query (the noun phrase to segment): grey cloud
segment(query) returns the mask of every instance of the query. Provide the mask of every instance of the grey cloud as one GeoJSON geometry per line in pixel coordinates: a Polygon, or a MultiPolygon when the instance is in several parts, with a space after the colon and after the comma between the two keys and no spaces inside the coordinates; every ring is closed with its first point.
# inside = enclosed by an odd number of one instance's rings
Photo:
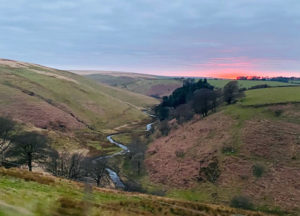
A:
{"type": "Polygon", "coordinates": [[[299,0],[187,0],[162,1],[158,0],[58,0],[29,1],[23,0],[0,0],[0,39],[1,43],[0,57],[20,58],[25,61],[29,61],[49,65],[91,67],[128,70],[141,72],[146,71],[175,71],[183,69],[192,71],[206,69],[204,65],[214,59],[223,58],[236,58],[237,66],[241,57],[245,57],[254,64],[257,69],[263,71],[280,69],[289,70],[300,70],[300,51],[296,48],[300,46],[300,4],[299,0]],[[258,63],[255,59],[262,59],[264,63],[258,63]]]}

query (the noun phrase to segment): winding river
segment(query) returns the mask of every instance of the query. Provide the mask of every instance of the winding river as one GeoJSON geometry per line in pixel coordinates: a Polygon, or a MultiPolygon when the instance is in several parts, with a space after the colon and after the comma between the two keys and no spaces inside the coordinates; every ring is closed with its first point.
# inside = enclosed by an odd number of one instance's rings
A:
{"type": "MultiPolygon", "coordinates": [[[[105,159],[112,158],[119,155],[124,155],[130,152],[130,151],[127,146],[124,145],[115,141],[113,138],[113,136],[114,134],[107,136],[107,140],[111,143],[121,148],[121,151],[118,152],[110,155],[104,156],[99,157],[94,160],[100,160],[105,159]]],[[[106,168],[106,172],[107,171],[110,178],[117,188],[124,189],[125,187],[124,183],[122,182],[120,178],[116,172],[109,168],[106,168]]],[[[153,122],[146,125],[146,130],[144,130],[148,132],[152,129],[152,125],[155,123],[153,122]]],[[[155,118],[155,116],[147,113],[148,112],[144,112],[148,115],[153,118],[155,118]]]]}

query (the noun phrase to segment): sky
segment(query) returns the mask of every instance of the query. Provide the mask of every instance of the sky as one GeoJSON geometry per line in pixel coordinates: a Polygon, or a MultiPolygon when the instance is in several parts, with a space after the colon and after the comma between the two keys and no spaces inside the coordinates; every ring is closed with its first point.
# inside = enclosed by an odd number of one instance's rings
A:
{"type": "Polygon", "coordinates": [[[62,69],[123,71],[174,76],[196,76],[233,78],[240,75],[275,76],[300,76],[300,0],[126,0],[0,0],[0,58],[12,59],[35,63],[62,69]]]}

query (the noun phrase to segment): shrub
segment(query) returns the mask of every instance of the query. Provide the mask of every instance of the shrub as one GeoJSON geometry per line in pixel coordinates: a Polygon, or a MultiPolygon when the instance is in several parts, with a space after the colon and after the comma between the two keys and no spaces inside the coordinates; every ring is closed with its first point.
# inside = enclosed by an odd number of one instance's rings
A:
{"type": "Polygon", "coordinates": [[[177,156],[175,157],[183,158],[185,154],[183,150],[176,150],[175,154],[177,156]]]}
{"type": "Polygon", "coordinates": [[[208,181],[214,183],[216,182],[219,177],[221,173],[221,172],[218,165],[218,161],[217,160],[212,162],[206,167],[202,167],[200,170],[200,178],[198,179],[202,179],[201,176],[203,174],[204,174],[207,180],[208,181]]]}
{"type": "Polygon", "coordinates": [[[249,88],[249,90],[254,89],[266,88],[270,87],[266,84],[259,84],[261,85],[256,85],[249,88]]]}
{"type": "Polygon", "coordinates": [[[264,173],[265,169],[262,165],[258,164],[254,164],[256,165],[253,165],[252,170],[254,176],[258,178],[262,176],[264,173]]]}
{"type": "Polygon", "coordinates": [[[225,154],[233,154],[237,151],[231,146],[224,146],[222,149],[222,153],[225,154]]]}
{"type": "Polygon", "coordinates": [[[231,201],[230,206],[236,208],[240,208],[249,210],[253,209],[253,205],[249,199],[249,198],[242,196],[237,196],[233,197],[231,201]]]}
{"type": "Polygon", "coordinates": [[[281,116],[281,115],[283,112],[283,110],[279,109],[278,109],[274,111],[274,115],[277,117],[281,116]]]}

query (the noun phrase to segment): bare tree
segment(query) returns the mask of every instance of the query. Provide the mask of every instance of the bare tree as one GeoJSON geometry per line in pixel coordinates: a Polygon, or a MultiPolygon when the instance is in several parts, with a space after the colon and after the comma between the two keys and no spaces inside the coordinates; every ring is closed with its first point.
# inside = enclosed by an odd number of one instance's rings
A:
{"type": "Polygon", "coordinates": [[[194,115],[194,112],[189,102],[188,104],[184,104],[180,105],[175,109],[175,114],[174,112],[175,117],[179,124],[181,124],[192,119],[194,115]]]}
{"type": "Polygon", "coordinates": [[[60,176],[59,173],[59,160],[60,156],[58,152],[55,150],[51,152],[50,152],[49,156],[49,160],[46,167],[47,171],[51,172],[54,176],[60,176]]]}
{"type": "Polygon", "coordinates": [[[145,144],[143,144],[138,136],[136,137],[134,137],[132,143],[128,146],[130,150],[129,157],[133,171],[134,169],[139,176],[140,176],[143,165],[144,157],[146,149],[147,148],[145,144]]]}
{"type": "Polygon", "coordinates": [[[7,118],[0,117],[0,147],[1,161],[1,165],[3,165],[5,160],[5,152],[7,151],[11,144],[11,140],[12,134],[15,129],[16,123],[13,121],[7,118]]]}
{"type": "Polygon", "coordinates": [[[51,158],[49,163],[47,165],[47,170],[53,174],[53,175],[60,176],[71,179],[78,179],[83,176],[82,175],[82,170],[83,162],[86,158],[82,155],[84,154],[77,153],[73,153],[73,154],[66,152],[59,153],[55,151],[52,151],[50,155],[51,158]]]}
{"type": "Polygon", "coordinates": [[[37,163],[43,162],[47,159],[51,150],[51,149],[47,144],[47,139],[45,136],[35,132],[26,132],[19,135],[15,135],[12,139],[12,148],[10,148],[10,155],[17,159],[18,164],[27,164],[29,171],[32,171],[32,163],[35,162],[39,162],[37,163]]]}
{"type": "Polygon", "coordinates": [[[86,159],[83,166],[83,169],[85,173],[85,176],[90,177],[95,181],[98,187],[100,186],[101,182],[107,174],[106,167],[107,169],[107,160],[105,159],[94,160],[92,159],[86,159]]]}
{"type": "Polygon", "coordinates": [[[73,179],[79,179],[77,178],[81,177],[81,164],[82,166],[81,162],[83,161],[84,157],[82,154],[76,153],[72,155],[71,155],[69,163],[68,176],[68,178],[73,179]]]}

